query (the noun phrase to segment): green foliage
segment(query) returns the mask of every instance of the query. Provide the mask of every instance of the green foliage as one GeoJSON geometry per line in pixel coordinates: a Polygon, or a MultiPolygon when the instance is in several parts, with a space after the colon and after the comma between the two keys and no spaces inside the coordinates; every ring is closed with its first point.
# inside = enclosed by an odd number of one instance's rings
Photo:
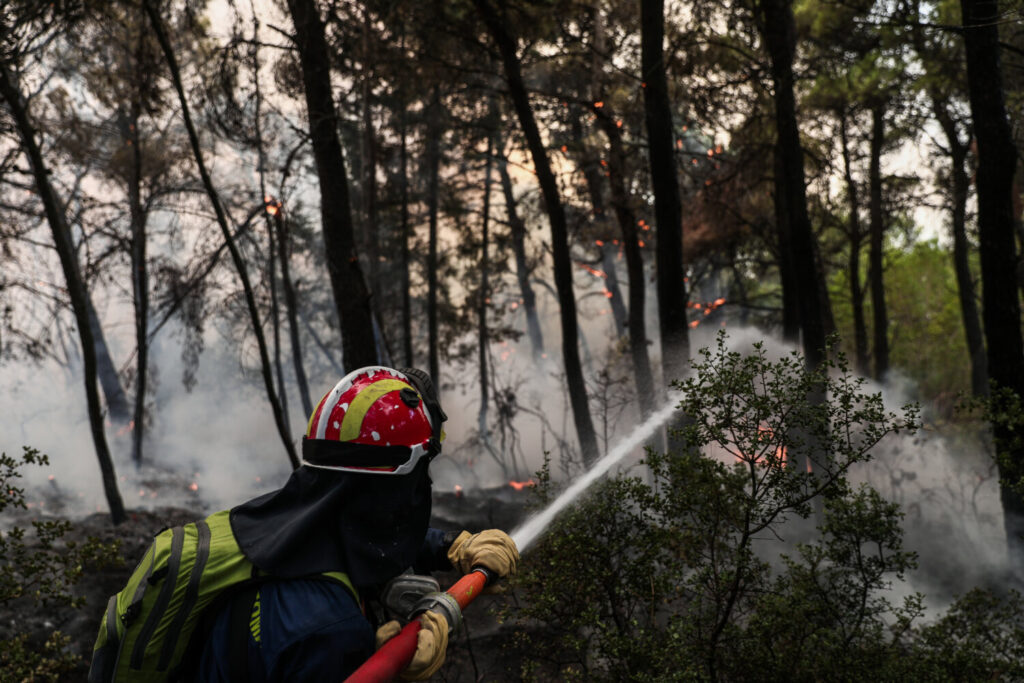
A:
{"type": "MultiPolygon", "coordinates": [[[[63,520],[31,520],[31,530],[14,524],[0,532],[0,609],[27,600],[37,607],[82,607],[84,600],[72,590],[86,567],[102,566],[118,561],[117,544],[103,544],[93,537],[80,544],[64,538],[71,528],[70,522],[63,520]]],[[[0,640],[0,680],[56,680],[60,674],[69,672],[79,665],[81,659],[67,650],[68,639],[58,632],[52,632],[38,645],[27,633],[19,633],[12,638],[0,640]]],[[[0,453],[0,512],[27,510],[24,489],[16,484],[23,466],[48,466],[48,457],[26,446],[20,459],[0,453]]]]}
{"type": "MultiPolygon", "coordinates": [[[[950,406],[957,393],[970,393],[970,368],[951,253],[934,241],[916,243],[907,249],[888,248],[885,255],[885,282],[887,309],[890,322],[890,356],[892,365],[914,382],[920,400],[945,399],[950,406]]],[[[838,271],[830,280],[830,291],[837,328],[844,341],[844,347],[852,347],[853,327],[847,271],[838,271]]],[[[865,316],[868,321],[872,320],[870,296],[865,299],[865,316]]],[[[867,258],[862,260],[866,275],[867,258]]]]}
{"type": "Polygon", "coordinates": [[[691,378],[677,385],[685,391],[681,406],[689,417],[681,433],[690,447],[684,454],[649,454],[650,478],[623,477],[608,480],[556,522],[525,560],[517,584],[523,600],[514,613],[518,626],[513,647],[524,661],[521,673],[531,680],[813,680],[916,679],[923,666],[934,680],[955,679],[941,668],[940,638],[962,622],[965,630],[997,634],[985,644],[956,641],[959,671],[1012,672],[1024,662],[1018,651],[1021,614],[1018,602],[1003,602],[982,594],[967,597],[933,626],[917,628],[923,609],[920,594],[896,601],[886,589],[915,565],[915,555],[902,548],[901,510],[868,487],[852,488],[845,475],[851,466],[870,458],[872,448],[888,434],[916,428],[916,410],[909,406],[899,415],[884,410],[880,395],[863,393],[863,381],[851,376],[841,355],[827,367],[810,372],[796,353],[773,361],[760,344],[746,355],[728,350],[721,335],[715,348],[702,350],[691,378]]]}

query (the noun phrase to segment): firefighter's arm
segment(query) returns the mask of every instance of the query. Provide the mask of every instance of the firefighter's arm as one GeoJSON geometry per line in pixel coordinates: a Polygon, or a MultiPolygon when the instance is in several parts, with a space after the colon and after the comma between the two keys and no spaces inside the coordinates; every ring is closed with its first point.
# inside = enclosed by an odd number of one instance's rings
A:
{"type": "MultiPolygon", "coordinates": [[[[422,626],[417,635],[417,647],[413,658],[408,666],[400,675],[403,680],[414,681],[426,680],[438,671],[444,662],[448,640],[449,625],[444,616],[429,610],[418,616],[422,626]]],[[[378,649],[386,642],[402,630],[398,621],[388,621],[376,631],[376,644],[378,649]]]]}

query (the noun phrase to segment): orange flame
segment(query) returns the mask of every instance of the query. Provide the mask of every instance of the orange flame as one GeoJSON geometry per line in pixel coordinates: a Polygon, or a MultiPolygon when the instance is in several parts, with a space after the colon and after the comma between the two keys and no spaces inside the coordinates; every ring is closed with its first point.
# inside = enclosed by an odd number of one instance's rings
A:
{"type": "Polygon", "coordinates": [[[579,266],[585,270],[598,277],[607,278],[607,274],[602,271],[589,266],[586,264],[580,263],[579,266]]]}
{"type": "Polygon", "coordinates": [[[193,491],[194,492],[198,491],[199,486],[196,482],[192,482],[189,486],[189,490],[193,491]]]}
{"type": "Polygon", "coordinates": [[[510,480],[509,483],[510,486],[517,491],[521,491],[526,487],[532,487],[536,486],[536,482],[532,478],[526,481],[520,481],[510,480]]]}

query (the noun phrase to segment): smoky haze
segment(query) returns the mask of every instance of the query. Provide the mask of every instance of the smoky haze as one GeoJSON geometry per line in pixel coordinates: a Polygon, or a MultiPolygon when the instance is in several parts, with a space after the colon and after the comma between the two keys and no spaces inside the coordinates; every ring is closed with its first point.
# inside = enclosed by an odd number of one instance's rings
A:
{"type": "MultiPolygon", "coordinates": [[[[130,436],[108,426],[122,494],[129,508],[185,507],[206,512],[222,509],[281,485],[290,472],[258,376],[241,365],[236,350],[215,330],[208,330],[194,389],[186,391],[181,383],[182,365],[178,336],[171,331],[160,336],[152,349],[152,367],[159,369],[149,401],[150,415],[145,465],[137,470],[130,461],[130,436]]],[[[919,553],[919,568],[894,593],[925,592],[929,606],[941,607],[972,586],[997,582],[1007,564],[997,477],[982,433],[945,439],[925,413],[925,428],[915,434],[891,435],[875,448],[873,460],[851,471],[853,482],[866,482],[903,507],[906,548],[919,553]]],[[[443,402],[449,417],[444,453],[431,467],[436,491],[473,490],[507,485],[509,479],[527,480],[543,463],[545,451],[551,456],[553,477],[562,480],[579,472],[560,465],[561,442],[579,459],[560,363],[557,306],[546,292],[539,301],[549,359],[534,362],[527,336],[492,345],[495,384],[514,393],[516,408],[505,436],[505,467],[484,448],[478,433],[479,390],[476,363],[442,365],[443,402]]],[[[52,466],[25,471],[30,498],[43,514],[57,513],[74,517],[106,509],[88,425],[78,369],[70,372],[54,363],[30,364],[6,363],[0,368],[0,380],[8,389],[0,399],[0,449],[14,455],[27,444],[49,455],[52,466]]],[[[640,421],[628,361],[612,343],[614,326],[604,297],[585,296],[604,287],[586,274],[577,277],[587,373],[592,404],[610,404],[603,423],[598,409],[594,416],[605,452],[640,421]],[[614,381],[603,385],[596,377],[605,368],[614,381]]],[[[770,357],[786,355],[793,349],[754,328],[729,327],[729,348],[748,351],[754,342],[764,341],[770,357]]],[[[898,410],[913,393],[913,384],[898,377],[884,387],[869,381],[865,390],[882,392],[888,410],[898,410]]],[[[693,329],[692,349],[712,344],[720,322],[693,329]]],[[[306,416],[298,414],[293,385],[289,425],[296,440],[304,432],[306,416]]],[[[316,401],[338,378],[321,373],[311,377],[311,393],[316,401]]],[[[496,423],[498,408],[492,399],[489,406],[490,443],[499,452],[503,441],[496,423]]],[[[616,469],[635,471],[644,451],[638,447],[616,469]]],[[[114,338],[113,348],[125,348],[130,342],[114,338]]],[[[651,361],[659,362],[659,349],[654,346],[651,361]]]]}

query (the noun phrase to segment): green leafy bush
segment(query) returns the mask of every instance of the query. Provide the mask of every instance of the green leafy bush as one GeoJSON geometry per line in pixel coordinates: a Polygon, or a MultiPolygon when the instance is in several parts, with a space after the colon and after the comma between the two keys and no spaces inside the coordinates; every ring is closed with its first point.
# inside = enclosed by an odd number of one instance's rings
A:
{"type": "MultiPolygon", "coordinates": [[[[92,538],[80,544],[65,538],[72,525],[67,520],[32,520],[29,528],[15,524],[0,531],[0,609],[19,615],[39,608],[82,607],[83,599],[75,595],[73,589],[86,567],[106,565],[118,556],[116,544],[103,544],[92,538]]],[[[55,631],[37,639],[14,623],[15,636],[0,640],[0,681],[56,680],[81,666],[81,658],[70,652],[68,638],[55,631]]],[[[0,513],[27,510],[24,489],[17,485],[21,468],[27,466],[47,466],[48,458],[26,446],[20,460],[0,453],[0,513]]]]}
{"type": "MultiPolygon", "coordinates": [[[[885,679],[963,680],[944,671],[939,643],[958,619],[1000,635],[1000,648],[963,642],[954,646],[964,662],[957,671],[1014,672],[1023,660],[1010,646],[1020,644],[1019,609],[974,597],[929,628],[916,626],[923,612],[921,594],[897,600],[885,590],[914,566],[915,555],[902,549],[901,510],[868,487],[853,487],[846,476],[851,466],[870,458],[872,448],[889,433],[916,429],[916,410],[907,406],[899,415],[885,410],[880,394],[864,394],[862,381],[851,376],[841,356],[814,372],[796,354],[772,361],[759,344],[748,355],[729,351],[721,335],[715,348],[702,350],[691,378],[677,385],[684,393],[680,406],[687,417],[679,435],[686,446],[682,454],[649,454],[650,478],[624,477],[608,480],[557,521],[527,557],[517,583],[522,603],[506,616],[516,619],[515,650],[524,661],[522,673],[528,679],[671,681],[693,680],[796,681],[885,679]]],[[[551,485],[542,471],[541,496],[551,496],[551,485]]]]}

